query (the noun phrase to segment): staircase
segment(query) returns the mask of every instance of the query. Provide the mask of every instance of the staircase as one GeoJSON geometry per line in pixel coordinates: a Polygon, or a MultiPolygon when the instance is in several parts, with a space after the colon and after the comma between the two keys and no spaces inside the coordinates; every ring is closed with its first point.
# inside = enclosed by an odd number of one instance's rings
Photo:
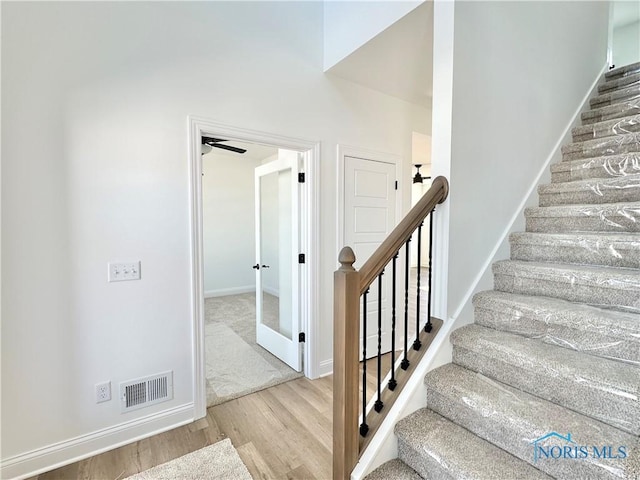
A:
{"type": "Polygon", "coordinates": [[[591,110],[582,115],[582,126],[573,129],[573,143],[562,147],[563,161],[551,167],[552,183],[539,186],[539,207],[526,209],[526,232],[510,235],[511,259],[493,264],[495,289],[474,296],[475,322],[452,332],[453,362],[426,374],[427,407],[401,420],[395,427],[399,458],[385,464],[369,475],[366,480],[395,479],[541,479],[556,478],[577,479],[640,478],[640,452],[638,448],[640,421],[640,63],[609,71],[590,104],[591,110]]]}

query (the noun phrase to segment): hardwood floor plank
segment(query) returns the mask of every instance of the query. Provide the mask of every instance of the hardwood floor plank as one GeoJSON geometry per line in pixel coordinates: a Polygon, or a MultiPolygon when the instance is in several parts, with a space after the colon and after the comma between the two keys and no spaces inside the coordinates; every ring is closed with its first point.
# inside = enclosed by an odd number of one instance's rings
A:
{"type": "Polygon", "coordinates": [[[263,458],[262,454],[258,451],[252,442],[249,442],[237,448],[238,453],[241,458],[247,467],[254,480],[269,480],[278,478],[278,476],[272,469],[269,462],[263,458]]]}
{"type": "Polygon", "coordinates": [[[333,441],[332,428],[332,423],[318,411],[309,407],[302,396],[298,394],[295,388],[285,383],[275,388],[270,389],[270,393],[279,400],[282,405],[286,405],[287,413],[291,415],[312,432],[315,437],[322,443],[325,448],[331,450],[333,441]]]}
{"type": "Polygon", "coordinates": [[[302,421],[298,420],[285,405],[280,402],[269,389],[259,392],[265,401],[272,407],[274,412],[287,427],[286,435],[279,439],[271,438],[272,442],[277,441],[281,446],[281,455],[291,455],[292,464],[298,460],[298,465],[292,465],[292,470],[299,465],[305,465],[311,471],[316,472],[320,478],[331,478],[332,472],[331,468],[332,456],[330,447],[325,447],[322,441],[316,436],[316,432],[302,421]]]}
{"type": "Polygon", "coordinates": [[[317,477],[312,473],[304,466],[301,466],[289,472],[288,471],[286,478],[289,480],[329,480],[322,477],[317,477]]]}

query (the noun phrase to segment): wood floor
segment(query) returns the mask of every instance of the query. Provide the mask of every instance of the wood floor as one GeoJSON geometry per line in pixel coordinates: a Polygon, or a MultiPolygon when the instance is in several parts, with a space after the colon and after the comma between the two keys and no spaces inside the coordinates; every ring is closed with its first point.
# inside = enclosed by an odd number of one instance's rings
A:
{"type": "MultiPolygon", "coordinates": [[[[230,439],[255,480],[291,479],[328,480],[332,478],[332,397],[333,393],[332,376],[315,380],[300,378],[209,408],[206,417],[196,422],[116,449],[34,477],[30,480],[118,480],[166,462],[226,438],[230,439]]],[[[371,398],[375,393],[377,373],[375,358],[367,361],[367,397],[371,398]]],[[[390,365],[390,355],[384,355],[382,364],[384,377],[390,365]]]]}
{"type": "Polygon", "coordinates": [[[332,376],[313,381],[301,378],[210,408],[206,417],[194,423],[163,433],[34,477],[34,480],[85,480],[121,479],[199,449],[228,437],[232,442],[254,479],[330,479],[332,474],[332,376]]]}

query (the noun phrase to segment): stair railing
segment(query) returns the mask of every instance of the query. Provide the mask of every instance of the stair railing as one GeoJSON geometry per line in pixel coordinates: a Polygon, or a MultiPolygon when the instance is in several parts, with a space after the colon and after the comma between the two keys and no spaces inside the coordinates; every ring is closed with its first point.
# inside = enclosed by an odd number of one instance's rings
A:
{"type": "Polygon", "coordinates": [[[334,273],[334,337],[333,444],[333,480],[348,479],[362,452],[380,424],[426,349],[422,347],[433,328],[431,313],[432,283],[432,267],[433,213],[436,205],[442,203],[448,197],[449,185],[445,177],[440,176],[434,179],[430,188],[358,271],[353,266],[357,258],[350,247],[344,247],[339,255],[340,268],[334,273]],[[376,400],[367,403],[367,298],[371,287],[377,289],[377,365],[376,400]],[[391,364],[386,388],[382,386],[381,366],[383,275],[391,263],[391,364]],[[420,324],[420,264],[422,227],[429,216],[429,258],[427,312],[424,330],[420,324]],[[397,263],[404,246],[404,318],[402,359],[396,362],[396,297],[397,263]],[[416,329],[414,342],[409,348],[408,331],[409,327],[410,243],[413,235],[417,230],[418,267],[416,273],[416,329]]]}

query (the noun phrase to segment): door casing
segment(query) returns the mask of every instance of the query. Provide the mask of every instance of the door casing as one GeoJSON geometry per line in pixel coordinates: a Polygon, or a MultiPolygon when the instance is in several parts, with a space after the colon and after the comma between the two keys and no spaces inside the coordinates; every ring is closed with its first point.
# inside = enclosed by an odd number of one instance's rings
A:
{"type": "Polygon", "coordinates": [[[201,182],[202,174],[201,139],[202,135],[220,137],[236,141],[258,143],[303,152],[305,179],[305,187],[301,195],[300,210],[303,213],[300,226],[301,236],[301,248],[306,260],[300,279],[301,299],[300,311],[301,313],[300,324],[306,338],[304,349],[304,374],[309,378],[317,378],[319,374],[318,358],[319,334],[318,320],[319,316],[319,224],[320,220],[319,207],[319,172],[320,142],[284,136],[227,125],[201,116],[188,116],[188,152],[190,179],[190,203],[191,305],[192,315],[194,419],[203,418],[206,414],[206,385],[204,335],[204,290],[202,188],[201,182]]]}

